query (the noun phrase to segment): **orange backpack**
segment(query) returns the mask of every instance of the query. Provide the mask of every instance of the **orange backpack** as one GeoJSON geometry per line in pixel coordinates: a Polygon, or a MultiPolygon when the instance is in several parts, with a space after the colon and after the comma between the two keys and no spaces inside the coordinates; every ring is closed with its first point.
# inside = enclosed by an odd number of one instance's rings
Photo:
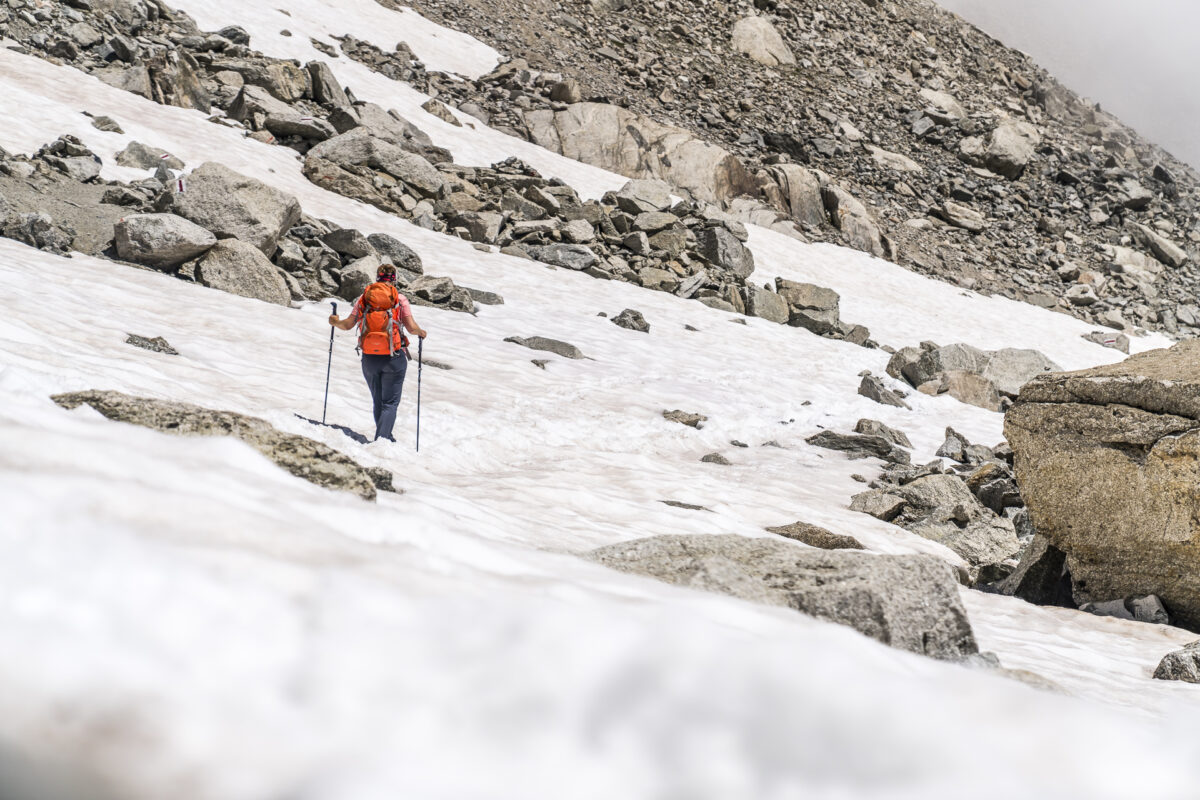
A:
{"type": "Polygon", "coordinates": [[[361,311],[358,328],[358,349],[362,354],[391,355],[408,347],[408,341],[404,334],[400,314],[401,307],[398,290],[391,283],[375,282],[363,291],[361,311]]]}

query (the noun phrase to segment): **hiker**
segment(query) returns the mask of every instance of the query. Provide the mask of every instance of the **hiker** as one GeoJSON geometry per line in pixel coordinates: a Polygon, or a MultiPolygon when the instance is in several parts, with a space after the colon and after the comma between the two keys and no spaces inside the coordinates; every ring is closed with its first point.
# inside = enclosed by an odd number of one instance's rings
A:
{"type": "Polygon", "coordinates": [[[402,328],[424,339],[428,333],[415,322],[408,299],[396,289],[396,270],[392,264],[382,264],[377,271],[377,281],[366,288],[356,300],[350,316],[343,320],[333,313],[328,319],[330,325],[341,330],[349,330],[357,324],[359,329],[357,350],[362,356],[362,370],[372,396],[374,417],[376,424],[375,438],[394,441],[393,430],[409,358],[408,341],[402,328]]]}

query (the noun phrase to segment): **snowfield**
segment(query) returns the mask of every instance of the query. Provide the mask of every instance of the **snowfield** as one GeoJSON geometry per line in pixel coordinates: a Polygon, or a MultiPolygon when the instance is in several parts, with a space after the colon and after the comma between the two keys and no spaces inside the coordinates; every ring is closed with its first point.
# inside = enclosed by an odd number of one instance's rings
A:
{"type": "MultiPolygon", "coordinates": [[[[297,195],[307,213],[370,233],[390,232],[420,252],[427,272],[504,295],[505,303],[468,315],[417,307],[429,357],[453,368],[423,370],[420,454],[412,451],[417,370],[410,370],[395,444],[364,445],[298,417],[319,418],[329,336],[327,302],[287,310],[91,257],[58,258],[0,238],[0,753],[83,770],[101,797],[215,800],[450,798],[893,798],[972,797],[1195,798],[1200,780],[1199,689],[1149,680],[1158,659],[1196,636],[963,590],[980,648],[1062,685],[1067,695],[1038,691],[1010,679],[893,650],[848,629],[792,613],[612,572],[575,555],[600,545],[666,533],[766,535],[762,527],[802,520],[855,536],[877,553],[926,552],[957,563],[948,549],[845,507],[877,465],[803,444],[820,427],[847,431],[863,416],[906,430],[919,463],[931,459],[948,425],[987,445],[1002,439],[1002,417],[949,399],[911,394],[912,411],[881,406],[855,394],[862,369],[882,375],[887,355],[752,318],[746,320],[657,292],[477,250],[310,185],[294,152],[254,142],[196,112],[159,106],[73,71],[0,48],[0,114],[0,147],[28,153],[63,133],[75,133],[107,161],[132,139],[169,150],[193,168],[211,159],[297,195]],[[393,471],[403,492],[368,503],[293,478],[237,440],[174,437],[56,406],[48,396],[78,389],[109,389],[249,413],[393,471]],[[509,335],[563,338],[590,357],[574,362],[501,341],[509,335]],[[166,337],[181,355],[169,357],[124,345],[126,333],[166,337]],[[648,335],[615,327],[607,318],[632,306],[652,324],[648,335]],[[661,419],[669,408],[705,413],[711,421],[698,432],[661,419]],[[82,111],[116,117],[127,134],[97,132],[82,111]],[[715,450],[734,462],[729,468],[698,461],[715,450]],[[709,513],[664,506],[662,499],[705,505],[709,513]]],[[[1094,328],[1070,317],[941,284],[863,254],[752,230],[760,281],[780,276],[830,286],[842,295],[842,316],[895,348],[924,340],[1039,349],[1068,369],[1113,361],[1120,355],[1079,338],[1094,328]]],[[[181,0],[204,28],[243,24],[264,53],[318,59],[307,39],[350,33],[390,50],[402,37],[430,67],[480,75],[498,55],[476,41],[368,0],[288,0],[289,17],[258,3],[181,0]]],[[[400,110],[464,163],[488,164],[513,154],[594,197],[625,180],[483,128],[454,128],[418,110],[425,97],[343,58],[331,65],[358,96],[400,110]]],[[[349,334],[339,335],[334,354],[328,419],[365,433],[371,413],[349,334]]],[[[1139,350],[1167,343],[1155,337],[1134,341],[1139,350]]],[[[110,164],[106,178],[139,175],[110,164]]]]}

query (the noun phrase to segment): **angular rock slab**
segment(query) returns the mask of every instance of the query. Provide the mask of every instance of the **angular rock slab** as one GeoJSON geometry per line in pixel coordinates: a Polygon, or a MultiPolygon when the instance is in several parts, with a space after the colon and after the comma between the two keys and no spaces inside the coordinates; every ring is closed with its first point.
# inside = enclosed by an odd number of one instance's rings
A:
{"type": "Polygon", "coordinates": [[[621,571],[648,576],[673,584],[720,593],[763,604],[787,607],[805,614],[848,626],[887,645],[945,660],[959,660],[979,652],[960,597],[953,567],[929,555],[875,555],[847,550],[831,551],[804,548],[776,539],[731,535],[658,536],[603,547],[586,554],[589,559],[621,571]]]}
{"type": "Polygon", "coordinates": [[[1138,354],[1123,362],[1075,372],[1046,375],[1027,383],[1005,418],[1005,433],[1015,455],[1015,473],[1036,530],[1065,554],[1077,603],[1098,602],[1153,594],[1160,597],[1179,625],[1200,630],[1200,340],[1187,340],[1167,349],[1138,354]]]}
{"type": "Polygon", "coordinates": [[[86,404],[111,420],[130,423],[171,434],[196,436],[229,435],[241,439],[289,473],[322,487],[351,492],[367,500],[375,500],[376,488],[368,472],[353,460],[328,446],[302,436],[279,431],[264,420],[234,412],[213,410],[191,404],[137,397],[114,391],[85,391],[52,396],[52,400],[64,408],[73,409],[86,404]]]}
{"type": "Polygon", "coordinates": [[[203,285],[245,297],[285,306],[290,305],[291,295],[286,282],[277,269],[259,249],[248,243],[234,239],[225,239],[217,242],[196,265],[196,280],[203,285]]]}
{"type": "Polygon", "coordinates": [[[1170,653],[1161,660],[1153,675],[1154,679],[1183,681],[1190,683],[1200,683],[1200,640],[1177,651],[1170,653]]]}

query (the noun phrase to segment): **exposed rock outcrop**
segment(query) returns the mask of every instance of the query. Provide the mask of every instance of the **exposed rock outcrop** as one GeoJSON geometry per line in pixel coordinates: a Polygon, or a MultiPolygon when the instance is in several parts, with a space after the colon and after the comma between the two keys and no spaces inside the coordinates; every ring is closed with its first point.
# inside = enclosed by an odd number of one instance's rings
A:
{"type": "Polygon", "coordinates": [[[1065,555],[1076,602],[1103,602],[1155,594],[1179,623],[1200,630],[1200,493],[1200,355],[1200,341],[1188,340],[1168,349],[1138,354],[1121,363],[1082,371],[1039,377],[1025,386],[1006,418],[1005,431],[1015,455],[1016,474],[1036,530],[1065,555]]]}
{"type": "Polygon", "coordinates": [[[979,652],[951,568],[931,555],[876,555],[845,550],[831,551],[804,548],[776,539],[723,535],[667,536],[642,539],[599,548],[587,557],[613,568],[693,588],[726,594],[759,603],[788,607],[809,615],[855,628],[859,632],[892,646],[941,659],[958,660],[979,652]]]}

